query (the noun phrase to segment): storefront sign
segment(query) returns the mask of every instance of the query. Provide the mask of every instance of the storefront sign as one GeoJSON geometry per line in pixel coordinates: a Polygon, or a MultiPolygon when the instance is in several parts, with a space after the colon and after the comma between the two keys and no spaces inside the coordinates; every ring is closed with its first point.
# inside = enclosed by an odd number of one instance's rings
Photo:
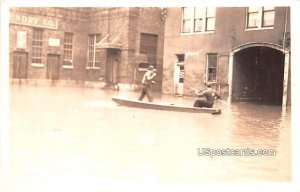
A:
{"type": "Polygon", "coordinates": [[[199,52],[195,52],[189,51],[185,53],[185,56],[191,56],[189,57],[195,56],[199,56],[199,52]]]}
{"type": "Polygon", "coordinates": [[[48,41],[48,45],[50,46],[59,47],[60,45],[60,39],[54,38],[49,38],[48,41]]]}
{"type": "Polygon", "coordinates": [[[16,47],[20,49],[26,49],[26,44],[27,40],[26,33],[25,31],[17,31],[17,45],[16,47]]]}
{"type": "Polygon", "coordinates": [[[15,13],[10,15],[10,23],[15,24],[31,26],[44,28],[53,29],[57,29],[58,27],[58,19],[52,17],[48,17],[35,15],[15,13]]]}

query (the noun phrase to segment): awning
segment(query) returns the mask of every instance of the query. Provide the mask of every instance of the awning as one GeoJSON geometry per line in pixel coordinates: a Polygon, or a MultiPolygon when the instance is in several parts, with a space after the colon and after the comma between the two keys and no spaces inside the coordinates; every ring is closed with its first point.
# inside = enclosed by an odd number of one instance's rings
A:
{"type": "Polygon", "coordinates": [[[116,49],[121,50],[122,48],[122,44],[117,43],[105,42],[97,45],[96,44],[96,48],[103,49],[116,49]]]}
{"type": "Polygon", "coordinates": [[[118,35],[110,42],[105,41],[110,35],[111,34],[107,34],[100,42],[96,43],[96,48],[101,49],[114,49],[121,50],[122,48],[122,44],[118,42],[119,40],[119,36],[120,38],[121,33],[118,35]]]}

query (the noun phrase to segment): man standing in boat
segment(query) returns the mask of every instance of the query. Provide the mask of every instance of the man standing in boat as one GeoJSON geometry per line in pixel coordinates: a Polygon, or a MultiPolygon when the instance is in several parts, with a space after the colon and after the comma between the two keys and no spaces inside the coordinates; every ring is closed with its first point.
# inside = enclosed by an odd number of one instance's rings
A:
{"type": "Polygon", "coordinates": [[[156,75],[156,73],[154,71],[154,66],[152,65],[150,65],[147,71],[144,75],[142,81],[142,88],[140,96],[138,100],[141,101],[142,101],[145,95],[147,96],[149,102],[151,102],[153,101],[152,90],[152,86],[155,82],[153,80],[156,75]]]}
{"type": "Polygon", "coordinates": [[[200,97],[204,97],[207,99],[205,100],[201,99],[194,102],[194,107],[200,107],[200,108],[204,107],[208,108],[212,108],[216,99],[220,99],[221,98],[217,91],[212,88],[211,89],[211,84],[206,84],[207,89],[201,92],[197,90],[195,90],[195,94],[197,94],[199,98],[200,97]]]}

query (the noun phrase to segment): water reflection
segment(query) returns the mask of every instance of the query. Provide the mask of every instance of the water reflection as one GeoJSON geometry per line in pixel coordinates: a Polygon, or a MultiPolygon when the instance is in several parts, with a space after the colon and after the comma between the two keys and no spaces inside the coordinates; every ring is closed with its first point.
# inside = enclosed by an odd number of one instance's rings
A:
{"type": "MultiPolygon", "coordinates": [[[[137,98],[139,93],[133,92],[118,92],[88,88],[54,87],[12,86],[10,93],[10,149],[11,169],[15,180],[43,178],[41,182],[55,186],[60,178],[67,182],[63,177],[68,177],[86,182],[92,187],[95,180],[100,180],[110,187],[117,187],[108,183],[163,183],[184,183],[257,181],[290,181],[291,177],[290,162],[290,112],[283,116],[279,107],[258,105],[249,103],[235,103],[229,106],[222,103],[216,104],[224,109],[221,115],[187,113],[130,108],[115,105],[111,100],[112,95],[126,95],[132,98],[137,98]],[[202,157],[197,155],[197,148],[224,149],[228,148],[237,149],[276,149],[276,156],[253,157],[249,156],[228,156],[202,157]]],[[[156,101],[166,101],[188,105],[193,103],[194,98],[180,98],[162,95],[156,97],[156,101]]]]}
{"type": "Polygon", "coordinates": [[[232,130],[233,137],[247,143],[252,143],[251,140],[257,141],[255,144],[261,145],[262,144],[268,145],[270,147],[276,147],[278,144],[278,137],[279,139],[281,120],[282,120],[281,111],[280,107],[267,106],[252,104],[239,103],[232,106],[232,113],[235,125],[232,130]]]}

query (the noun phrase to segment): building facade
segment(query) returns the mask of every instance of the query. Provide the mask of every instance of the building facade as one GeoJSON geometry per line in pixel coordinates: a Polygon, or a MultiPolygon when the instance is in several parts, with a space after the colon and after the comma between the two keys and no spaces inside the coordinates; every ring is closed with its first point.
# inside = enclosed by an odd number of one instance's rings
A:
{"type": "Polygon", "coordinates": [[[200,90],[204,88],[204,83],[212,83],[222,96],[232,101],[254,100],[279,105],[290,105],[291,101],[290,60],[290,7],[195,7],[145,8],[141,7],[87,8],[35,8],[11,8],[9,33],[10,39],[10,76],[13,82],[66,82],[85,84],[97,84],[101,86],[135,89],[141,82],[142,77],[148,65],[154,65],[157,71],[156,83],[154,89],[164,94],[185,95],[192,95],[191,89],[195,88],[200,90]]]}
{"type": "Polygon", "coordinates": [[[162,92],[166,94],[185,95],[191,94],[191,88],[195,88],[200,90],[204,88],[204,83],[212,83],[224,98],[228,98],[231,101],[255,100],[276,105],[290,105],[291,101],[290,91],[291,87],[290,74],[290,7],[201,7],[192,7],[180,8],[174,7],[166,9],[165,26],[163,80],[163,87],[162,92]]]}
{"type": "Polygon", "coordinates": [[[164,28],[164,22],[161,16],[162,8],[156,8],[56,8],[33,8],[10,8],[10,25],[9,29],[10,43],[10,76],[13,81],[26,82],[31,81],[40,82],[44,81],[49,82],[65,82],[86,83],[90,82],[103,84],[105,86],[115,86],[127,88],[131,88],[140,83],[143,74],[149,65],[154,65],[157,71],[156,84],[154,88],[160,91],[162,82],[162,71],[164,28]]]}

